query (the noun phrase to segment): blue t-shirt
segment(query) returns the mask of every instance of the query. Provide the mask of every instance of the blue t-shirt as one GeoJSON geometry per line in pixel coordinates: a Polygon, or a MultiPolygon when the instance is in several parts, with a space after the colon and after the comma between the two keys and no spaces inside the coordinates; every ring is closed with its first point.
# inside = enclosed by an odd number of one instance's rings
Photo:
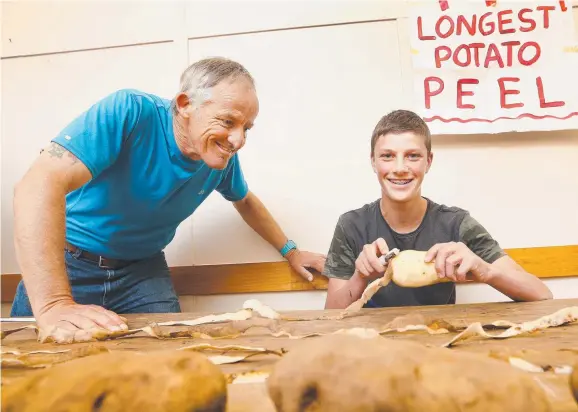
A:
{"type": "Polygon", "coordinates": [[[249,191],[236,153],[224,170],[211,169],[202,161],[194,161],[184,156],[177,146],[173,130],[171,101],[139,91],[126,89],[115,92],[96,103],[67,126],[53,141],[61,145],[80,159],[92,173],[92,180],[66,196],[66,237],[68,242],[82,249],[111,258],[126,259],[144,258],[163,250],[171,241],[179,224],[194,212],[213,190],[217,190],[228,201],[242,200],[249,191]]]}

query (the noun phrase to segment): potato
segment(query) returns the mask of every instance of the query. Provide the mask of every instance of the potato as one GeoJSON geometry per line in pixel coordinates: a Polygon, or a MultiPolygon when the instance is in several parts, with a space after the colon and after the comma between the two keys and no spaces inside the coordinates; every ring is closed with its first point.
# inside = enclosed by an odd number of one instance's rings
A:
{"type": "Polygon", "coordinates": [[[529,375],[512,367],[506,363],[481,355],[454,352],[448,349],[426,347],[411,341],[399,341],[382,337],[366,339],[344,335],[333,335],[302,343],[287,354],[274,367],[267,383],[269,394],[277,410],[287,412],[338,411],[342,412],[375,411],[403,412],[408,411],[448,412],[461,411],[473,412],[502,411],[550,411],[550,405],[544,392],[529,375]]]}
{"type": "Polygon", "coordinates": [[[432,285],[438,283],[452,281],[448,278],[439,278],[436,272],[434,262],[428,263],[424,261],[427,251],[405,250],[399,253],[396,257],[392,259],[390,263],[392,268],[392,279],[398,286],[415,288],[432,285]]]}
{"type": "Polygon", "coordinates": [[[2,410],[8,412],[76,411],[74,412],[151,411],[191,412],[196,411],[225,411],[227,396],[227,386],[225,376],[218,367],[210,362],[207,357],[197,352],[179,351],[160,351],[155,353],[139,354],[132,352],[117,352],[87,357],[56,365],[48,369],[33,373],[2,388],[2,410]]]}

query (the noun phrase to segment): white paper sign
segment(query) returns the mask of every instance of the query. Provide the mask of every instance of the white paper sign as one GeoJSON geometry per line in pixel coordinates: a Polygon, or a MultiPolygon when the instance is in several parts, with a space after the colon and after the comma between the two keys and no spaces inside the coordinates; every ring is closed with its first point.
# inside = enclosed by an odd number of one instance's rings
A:
{"type": "Polygon", "coordinates": [[[410,31],[413,72],[414,108],[427,122],[433,134],[493,133],[510,131],[578,129],[578,47],[571,2],[545,0],[541,1],[515,0],[504,1],[464,0],[410,0],[410,31]]]}

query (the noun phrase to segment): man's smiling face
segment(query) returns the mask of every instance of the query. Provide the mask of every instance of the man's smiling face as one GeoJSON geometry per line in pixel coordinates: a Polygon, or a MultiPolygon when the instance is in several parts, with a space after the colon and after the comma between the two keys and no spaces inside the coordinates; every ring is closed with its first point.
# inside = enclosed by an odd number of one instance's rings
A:
{"type": "Polygon", "coordinates": [[[195,160],[202,160],[210,167],[214,169],[224,169],[233,155],[244,146],[246,139],[246,133],[251,128],[258,113],[259,107],[256,91],[250,82],[242,78],[231,81],[223,81],[207,91],[203,101],[199,106],[189,105],[190,113],[186,130],[189,150],[186,150],[185,155],[195,160]]]}

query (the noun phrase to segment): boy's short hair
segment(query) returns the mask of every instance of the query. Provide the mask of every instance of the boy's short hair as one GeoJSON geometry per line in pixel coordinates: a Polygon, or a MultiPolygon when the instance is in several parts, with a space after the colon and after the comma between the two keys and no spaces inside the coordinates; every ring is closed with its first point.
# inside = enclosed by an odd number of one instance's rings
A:
{"type": "Polygon", "coordinates": [[[371,156],[373,158],[375,146],[379,137],[383,136],[389,133],[394,133],[413,132],[416,134],[424,137],[425,144],[428,154],[431,152],[431,133],[425,121],[418,115],[412,111],[404,110],[395,110],[384,116],[378,122],[373,131],[371,141],[371,156]]]}

